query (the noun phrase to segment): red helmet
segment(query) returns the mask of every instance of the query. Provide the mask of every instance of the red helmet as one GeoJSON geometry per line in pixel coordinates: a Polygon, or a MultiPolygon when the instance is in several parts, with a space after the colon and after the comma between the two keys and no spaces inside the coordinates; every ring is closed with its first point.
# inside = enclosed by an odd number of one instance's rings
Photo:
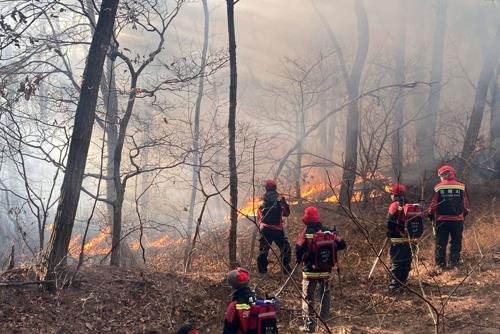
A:
{"type": "Polygon", "coordinates": [[[266,189],[267,190],[276,190],[277,186],[277,184],[275,180],[269,179],[264,182],[264,186],[266,189]]]}
{"type": "Polygon", "coordinates": [[[318,222],[320,221],[320,216],[319,212],[317,208],[313,206],[312,206],[305,208],[302,221],[306,224],[318,222]]]}
{"type": "Polygon", "coordinates": [[[228,284],[235,288],[235,289],[240,287],[247,286],[249,282],[250,277],[249,273],[246,269],[242,268],[239,267],[231,271],[227,274],[227,280],[228,284]]]}
{"type": "Polygon", "coordinates": [[[438,169],[438,176],[451,180],[455,179],[456,175],[456,171],[452,166],[446,165],[444,165],[438,169]]]}
{"type": "Polygon", "coordinates": [[[405,185],[404,185],[400,183],[396,183],[393,185],[392,186],[390,190],[390,193],[394,195],[401,195],[405,193],[406,193],[406,189],[405,185]]]}

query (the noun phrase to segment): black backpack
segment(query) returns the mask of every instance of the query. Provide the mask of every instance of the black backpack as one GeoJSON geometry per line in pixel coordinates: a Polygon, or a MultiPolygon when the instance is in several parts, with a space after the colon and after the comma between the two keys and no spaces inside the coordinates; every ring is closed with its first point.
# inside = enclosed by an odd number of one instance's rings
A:
{"type": "Polygon", "coordinates": [[[275,200],[277,201],[269,202],[266,201],[262,204],[261,209],[262,213],[262,217],[261,221],[266,224],[271,225],[278,225],[281,223],[282,215],[282,208],[281,203],[279,200],[275,200]]]}
{"type": "Polygon", "coordinates": [[[420,238],[423,234],[424,230],[424,226],[423,213],[420,204],[405,204],[403,210],[404,210],[405,224],[405,229],[409,238],[412,239],[416,239],[420,238]]]}

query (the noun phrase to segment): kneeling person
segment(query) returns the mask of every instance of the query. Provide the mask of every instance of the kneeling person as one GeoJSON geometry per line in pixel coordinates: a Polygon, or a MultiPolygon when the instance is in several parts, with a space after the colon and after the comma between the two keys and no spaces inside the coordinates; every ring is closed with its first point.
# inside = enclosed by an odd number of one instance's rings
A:
{"type": "Polygon", "coordinates": [[[276,319],[276,299],[265,300],[257,299],[256,294],[248,286],[250,277],[249,272],[241,267],[231,271],[227,275],[227,282],[234,290],[232,293],[232,299],[227,308],[224,324],[223,334],[243,334],[247,333],[264,334],[278,334],[276,319]]]}

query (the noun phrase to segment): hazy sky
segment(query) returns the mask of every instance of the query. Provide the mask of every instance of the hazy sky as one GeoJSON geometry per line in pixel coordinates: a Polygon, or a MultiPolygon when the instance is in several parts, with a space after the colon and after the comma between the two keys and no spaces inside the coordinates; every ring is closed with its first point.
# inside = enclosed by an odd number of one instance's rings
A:
{"type": "MultiPolygon", "coordinates": [[[[251,83],[250,69],[258,80],[264,83],[274,79],[270,73],[278,70],[280,58],[285,56],[302,59],[332,50],[331,44],[311,0],[240,0],[235,7],[239,86],[242,92],[251,83]]],[[[449,0],[445,56],[445,66],[452,70],[444,75],[453,75],[459,59],[471,79],[476,80],[481,62],[480,44],[491,39],[500,20],[500,4],[489,1],[477,0],[449,0]]],[[[389,58],[395,35],[399,29],[398,22],[402,0],[365,0],[370,29],[370,40],[369,63],[377,55],[385,51],[389,58]]],[[[410,63],[416,57],[430,58],[435,17],[435,0],[408,0],[407,33],[407,59],[410,63]],[[426,45],[425,50],[416,50],[416,37],[419,32],[424,34],[426,45]]],[[[356,19],[353,0],[314,0],[317,7],[335,32],[344,52],[348,65],[351,65],[356,46],[356,19]]],[[[193,48],[201,45],[203,23],[201,1],[187,4],[175,24],[177,37],[194,40],[193,48]]],[[[211,24],[210,31],[212,49],[226,48],[227,37],[226,9],[224,0],[209,0],[211,24]]]]}

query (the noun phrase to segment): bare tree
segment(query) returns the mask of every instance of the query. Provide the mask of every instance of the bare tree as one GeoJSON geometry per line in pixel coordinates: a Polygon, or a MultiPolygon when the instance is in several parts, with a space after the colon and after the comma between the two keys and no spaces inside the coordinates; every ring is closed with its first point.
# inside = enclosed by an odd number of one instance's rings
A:
{"type": "MultiPolygon", "coordinates": [[[[349,104],[346,127],[346,141],[343,173],[340,194],[340,201],[345,205],[349,202],[352,195],[352,191],[355,180],[356,174],[358,150],[359,122],[359,102],[349,104]]],[[[357,19],[357,34],[358,46],[354,63],[350,74],[348,92],[349,100],[354,100],[359,94],[359,86],[368,51],[369,41],[369,30],[368,21],[364,5],[363,0],[355,0],[355,8],[357,19]]]]}
{"type": "Polygon", "coordinates": [[[490,126],[490,132],[491,144],[493,152],[493,157],[495,173],[495,178],[500,178],[500,80],[500,65],[497,64],[495,75],[493,82],[492,105],[491,109],[490,126]]]}
{"type": "MultiPolygon", "coordinates": [[[[192,175],[192,184],[189,208],[189,212],[187,229],[188,241],[186,247],[186,255],[184,260],[186,268],[189,266],[187,266],[189,257],[187,256],[191,248],[190,243],[194,220],[194,214],[197,191],[199,168],[199,151],[200,124],[201,104],[204,92],[204,78],[208,47],[209,29],[209,13],[207,0],[202,0],[204,15],[204,37],[201,58],[201,63],[200,76],[198,86],[198,93],[195,106],[193,140],[193,155],[192,162],[193,166],[192,175]]],[[[206,205],[206,199],[203,204],[206,205]]],[[[193,242],[196,240],[194,237],[193,242]]]]}
{"type": "Polygon", "coordinates": [[[458,169],[459,173],[463,173],[467,165],[475,150],[479,132],[481,125],[488,92],[492,78],[494,77],[495,68],[497,65],[500,54],[500,26],[499,26],[493,41],[485,57],[476,88],[476,93],[473,108],[462,151],[458,169]]]}
{"type": "Polygon", "coordinates": [[[418,158],[423,164],[425,169],[431,168],[434,161],[436,141],[436,132],[437,124],[443,73],[443,62],[445,35],[447,22],[447,0],[437,0],[435,29],[432,55],[431,84],[429,95],[428,103],[422,116],[422,120],[419,124],[417,131],[417,152],[418,158]]]}
{"type": "Polygon", "coordinates": [[[60,199],[48,248],[45,266],[45,279],[49,279],[54,276],[57,265],[64,264],[67,254],[80,194],[80,190],[82,183],[95,115],[99,84],[101,80],[106,54],[111,38],[119,0],[103,0],[99,18],[89,51],[82,84],[82,88],[75,116],[75,123],[68,155],[67,169],[61,189],[60,199]]]}
{"type": "Polygon", "coordinates": [[[229,152],[230,192],[230,228],[228,245],[229,255],[229,262],[231,267],[237,266],[237,224],[238,214],[237,210],[238,200],[238,180],[236,154],[236,117],[237,95],[237,76],[236,53],[236,44],[234,18],[234,5],[238,0],[226,0],[227,8],[228,40],[229,51],[230,73],[229,104],[228,130],[229,136],[229,152]]]}
{"type": "MultiPolygon", "coordinates": [[[[404,135],[402,124],[404,120],[404,106],[405,102],[402,88],[401,88],[395,105],[393,123],[395,131],[392,136],[391,145],[392,168],[397,180],[401,177],[403,167],[404,135]]],[[[404,0],[400,2],[400,14],[399,29],[397,29],[394,77],[395,83],[402,84],[405,82],[405,61],[406,51],[405,53],[406,36],[407,6],[408,2],[404,0]]]]}

